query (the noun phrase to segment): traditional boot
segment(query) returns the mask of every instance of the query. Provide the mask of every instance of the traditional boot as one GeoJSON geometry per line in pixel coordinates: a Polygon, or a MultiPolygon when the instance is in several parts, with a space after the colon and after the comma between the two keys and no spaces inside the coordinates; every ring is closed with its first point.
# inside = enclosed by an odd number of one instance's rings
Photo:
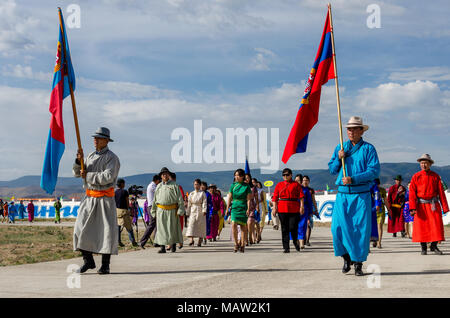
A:
{"type": "Polygon", "coordinates": [[[96,267],[94,259],[92,253],[87,251],[81,250],[83,257],[84,264],[80,267],[79,272],[79,273],[83,273],[87,271],[89,269],[93,269],[96,267]]]}
{"type": "Polygon", "coordinates": [[[160,248],[161,249],[157,252],[160,253],[166,253],[166,250],[165,245],[161,245],[160,248]]]}
{"type": "Polygon", "coordinates": [[[176,252],[176,244],[172,244],[171,247],[170,251],[171,249],[171,252],[176,252]]]}
{"type": "Polygon", "coordinates": [[[342,273],[344,273],[344,274],[350,271],[351,267],[351,259],[349,255],[350,254],[346,254],[341,257],[344,259],[344,264],[342,269],[342,273]]]}
{"type": "Polygon", "coordinates": [[[363,266],[362,262],[355,262],[355,275],[358,276],[364,276],[364,274],[362,270],[362,266],[363,266]]]}
{"type": "Polygon", "coordinates": [[[438,255],[443,255],[443,252],[439,250],[437,246],[437,242],[432,242],[430,247],[430,251],[434,251],[433,252],[438,255]]]}
{"type": "Polygon", "coordinates": [[[298,240],[294,240],[293,243],[295,247],[295,249],[299,252],[300,252],[300,248],[299,241],[298,240]]]}
{"type": "Polygon", "coordinates": [[[98,270],[98,274],[108,274],[110,273],[110,269],[109,267],[111,254],[102,254],[102,265],[100,269],[98,270]]]}
{"type": "Polygon", "coordinates": [[[124,245],[121,241],[121,233],[122,231],[121,226],[118,226],[118,233],[119,231],[118,240],[118,246],[120,247],[124,247],[124,245]]]}
{"type": "Polygon", "coordinates": [[[421,250],[421,255],[427,255],[427,243],[423,242],[421,244],[422,252],[421,250]]]}

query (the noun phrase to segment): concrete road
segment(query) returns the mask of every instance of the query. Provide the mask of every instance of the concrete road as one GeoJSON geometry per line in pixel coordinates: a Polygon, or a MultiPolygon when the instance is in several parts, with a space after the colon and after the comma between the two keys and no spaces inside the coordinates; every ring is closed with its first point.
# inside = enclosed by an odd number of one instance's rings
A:
{"type": "MultiPolygon", "coordinates": [[[[69,273],[71,264],[82,264],[82,258],[36,264],[0,267],[0,297],[180,297],[184,298],[225,297],[277,297],[450,297],[450,249],[446,241],[439,247],[445,254],[441,256],[430,254],[426,256],[420,255],[420,246],[405,238],[385,235],[383,249],[373,249],[363,269],[367,274],[362,277],[356,277],[353,270],[347,274],[341,274],[342,260],[333,254],[330,227],[316,227],[313,231],[312,246],[300,252],[293,249],[289,255],[281,253],[280,231],[275,231],[268,225],[264,231],[262,243],[246,248],[245,253],[233,253],[229,225],[224,230],[220,240],[199,248],[186,246],[175,253],[157,254],[158,249],[150,247],[141,251],[123,253],[112,257],[111,275],[98,275],[94,269],[80,275],[69,273]]],[[[97,269],[101,263],[100,256],[96,256],[97,269]]]]}

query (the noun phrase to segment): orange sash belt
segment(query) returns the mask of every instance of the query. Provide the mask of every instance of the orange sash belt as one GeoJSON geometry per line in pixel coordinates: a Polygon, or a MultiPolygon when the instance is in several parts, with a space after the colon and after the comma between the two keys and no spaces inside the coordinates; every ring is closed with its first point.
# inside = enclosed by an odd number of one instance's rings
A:
{"type": "Polygon", "coordinates": [[[97,198],[105,196],[110,197],[114,197],[115,195],[114,189],[112,186],[111,188],[104,190],[96,190],[88,189],[86,190],[86,194],[87,196],[97,198]]]}

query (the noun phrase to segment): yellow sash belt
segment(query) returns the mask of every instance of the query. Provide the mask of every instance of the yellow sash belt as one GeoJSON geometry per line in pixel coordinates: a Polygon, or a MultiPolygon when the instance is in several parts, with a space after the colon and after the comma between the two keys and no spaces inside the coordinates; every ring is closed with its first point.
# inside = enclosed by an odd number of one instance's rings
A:
{"type": "Polygon", "coordinates": [[[157,204],[157,208],[158,207],[165,210],[169,210],[178,209],[178,204],[167,205],[163,205],[157,204]]]}
{"type": "Polygon", "coordinates": [[[97,198],[105,196],[110,197],[114,197],[115,195],[114,189],[112,186],[111,188],[104,190],[97,190],[87,189],[86,191],[86,195],[90,197],[94,197],[97,198]]]}
{"type": "Polygon", "coordinates": [[[400,208],[403,206],[399,204],[393,204],[391,206],[396,208],[400,208]]]}

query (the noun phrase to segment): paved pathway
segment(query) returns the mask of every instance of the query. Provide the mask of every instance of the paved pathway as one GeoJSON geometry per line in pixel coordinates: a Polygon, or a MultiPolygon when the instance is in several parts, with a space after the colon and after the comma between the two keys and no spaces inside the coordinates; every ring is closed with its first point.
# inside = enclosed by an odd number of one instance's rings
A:
{"type": "MultiPolygon", "coordinates": [[[[265,228],[262,242],[246,249],[245,253],[233,253],[229,226],[223,230],[222,239],[199,248],[186,246],[175,253],[157,254],[158,249],[150,247],[144,250],[124,253],[112,257],[111,275],[97,275],[95,269],[79,276],[80,288],[70,288],[66,285],[68,280],[76,287],[77,275],[66,272],[69,265],[82,263],[82,258],[36,264],[0,267],[0,297],[181,297],[193,298],[216,297],[244,297],[248,298],[283,297],[450,297],[450,249],[448,243],[444,242],[439,246],[445,255],[420,255],[420,245],[403,238],[393,238],[390,234],[385,237],[383,249],[373,249],[363,269],[367,274],[362,277],[356,277],[353,270],[345,275],[341,273],[342,259],[333,255],[330,227],[316,227],[313,231],[312,246],[299,253],[294,250],[289,254],[281,253],[280,231],[272,230],[271,225],[265,228]],[[368,273],[368,267],[379,270],[379,275],[368,273]]],[[[97,266],[101,263],[100,256],[96,256],[97,266]]]]}

